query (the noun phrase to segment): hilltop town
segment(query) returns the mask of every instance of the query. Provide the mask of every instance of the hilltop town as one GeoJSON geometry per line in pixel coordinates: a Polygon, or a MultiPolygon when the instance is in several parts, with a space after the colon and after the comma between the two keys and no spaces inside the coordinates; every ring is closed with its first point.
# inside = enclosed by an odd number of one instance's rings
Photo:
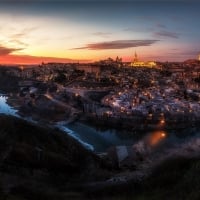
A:
{"type": "Polygon", "coordinates": [[[52,121],[65,121],[70,123],[75,120],[81,120],[95,124],[97,126],[120,127],[135,130],[139,130],[155,128],[172,128],[181,127],[188,123],[192,125],[198,122],[200,110],[200,60],[188,60],[184,62],[171,63],[167,62],[163,63],[159,62],[146,62],[138,61],[137,53],[131,63],[124,62],[118,57],[114,60],[110,58],[94,63],[70,63],[66,64],[60,63],[43,63],[38,66],[16,66],[7,68],[1,67],[1,82],[7,77],[9,80],[10,84],[1,84],[1,90],[8,90],[11,104],[17,107],[22,115],[27,115],[37,119],[40,118],[52,121]]]}
{"type": "MultiPolygon", "coordinates": [[[[137,198],[141,198],[141,192],[145,197],[154,196],[157,191],[161,196],[165,196],[165,185],[171,182],[170,186],[171,196],[177,199],[183,195],[189,198],[194,195],[195,187],[199,187],[198,182],[194,177],[199,171],[199,139],[191,136],[199,131],[200,91],[200,60],[190,60],[180,63],[163,63],[159,62],[154,65],[134,59],[132,63],[124,63],[118,56],[115,61],[111,58],[98,62],[85,64],[77,63],[43,63],[38,66],[14,66],[10,67],[2,66],[0,70],[0,86],[1,94],[8,97],[8,103],[18,111],[19,118],[1,115],[1,168],[0,197],[11,199],[15,197],[29,198],[31,193],[31,199],[96,199],[98,195],[102,197],[120,196],[114,192],[119,189],[121,199],[133,195],[137,198]],[[105,129],[114,128],[128,131],[133,135],[137,130],[141,135],[143,131],[157,130],[145,135],[141,140],[129,146],[123,145],[112,147],[101,153],[89,151],[84,146],[63,132],[57,125],[61,123],[69,124],[78,121],[105,129]],[[190,136],[178,144],[162,141],[168,134],[164,129],[182,129],[176,133],[180,137],[185,134],[190,136]],[[191,182],[187,193],[176,193],[172,185],[180,190],[188,185],[188,178],[191,182]],[[176,174],[173,178],[170,173],[176,174]],[[157,188],[156,192],[151,188],[157,188]],[[182,175],[187,173],[187,177],[182,175]]],[[[200,195],[195,192],[195,197],[200,195]]]]}

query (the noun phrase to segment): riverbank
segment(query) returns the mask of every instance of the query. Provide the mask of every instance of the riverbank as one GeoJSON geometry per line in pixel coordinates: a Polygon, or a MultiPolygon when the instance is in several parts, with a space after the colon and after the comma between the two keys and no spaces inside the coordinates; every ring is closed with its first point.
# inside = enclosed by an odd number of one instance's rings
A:
{"type": "Polygon", "coordinates": [[[58,129],[58,128],[45,127],[31,122],[11,116],[4,115],[0,115],[0,200],[3,195],[5,200],[8,197],[17,196],[21,198],[30,199],[52,199],[51,194],[59,194],[59,190],[65,189],[65,193],[71,192],[74,185],[82,184],[88,181],[105,180],[113,173],[108,171],[102,161],[92,152],[87,150],[74,139],[58,129]]]}
{"type": "MultiPolygon", "coordinates": [[[[35,200],[42,199],[84,199],[113,198],[119,196],[115,191],[120,191],[120,195],[120,199],[127,199],[131,196],[141,198],[139,191],[144,194],[145,198],[153,198],[154,193],[150,191],[156,188],[162,198],[166,193],[165,183],[169,181],[180,189],[180,181],[174,182],[174,177],[183,181],[193,186],[185,196],[192,197],[193,188],[199,184],[191,177],[197,176],[195,168],[200,157],[192,158],[198,156],[200,151],[199,135],[195,135],[196,130],[191,131],[166,133],[168,139],[163,143],[153,150],[147,151],[142,154],[143,160],[133,160],[136,169],[118,169],[118,166],[109,165],[107,169],[103,168],[93,163],[93,159],[85,156],[82,152],[87,152],[92,155],[104,165],[104,161],[82,147],[78,142],[62,132],[58,139],[56,135],[59,130],[55,128],[49,127],[45,122],[42,127],[40,121],[35,124],[31,124],[23,120],[12,118],[11,122],[9,116],[0,119],[2,132],[0,131],[1,137],[11,133],[12,136],[6,137],[9,141],[2,141],[1,148],[8,148],[0,152],[6,156],[1,156],[1,159],[7,157],[5,161],[9,161],[9,167],[6,162],[1,166],[0,170],[4,170],[0,175],[1,179],[0,184],[1,195],[7,196],[8,199],[14,196],[21,198],[26,198],[35,200]],[[154,184],[154,188],[150,187],[147,190],[146,184],[151,183],[155,177],[154,170],[162,173],[158,174],[159,178],[154,184]],[[70,179],[68,179],[69,175],[67,169],[71,169],[75,174],[82,173],[81,177],[73,176],[70,170],[70,179]],[[44,154],[42,157],[42,162],[38,162],[37,156],[41,149],[44,154]],[[65,146],[61,145],[66,137],[71,141],[75,141],[71,144],[67,143],[65,146]],[[6,176],[9,176],[9,180],[13,180],[11,185],[6,185],[6,176]],[[162,175],[164,172],[169,174],[167,179],[162,175]],[[178,158],[187,155],[183,162],[178,158]],[[4,144],[15,144],[14,148],[9,146],[4,144]],[[45,169],[54,175],[47,175],[45,169]],[[189,162],[188,168],[184,168],[185,164],[189,162]],[[163,183],[162,191],[158,186],[163,183]],[[188,178],[182,175],[188,172],[188,178]],[[171,172],[176,175],[170,178],[171,172]],[[87,159],[82,163],[78,163],[83,159],[87,159]],[[87,169],[83,163],[88,164],[87,169]],[[9,160],[7,155],[12,155],[9,160]],[[78,164],[74,167],[75,160],[78,164]],[[18,142],[11,142],[16,139],[18,142]],[[175,158],[172,163],[171,158],[175,158]],[[176,139],[181,136],[180,140],[176,139]]],[[[94,133],[94,130],[90,133],[91,128],[77,122],[73,126],[79,129],[81,135],[85,129],[85,136],[93,136],[97,143],[101,143],[99,139],[94,133]]],[[[141,145],[144,141],[141,137],[134,146],[141,145]]],[[[173,189],[172,199],[180,196],[173,189]]],[[[107,137],[110,133],[105,132],[107,137]]],[[[121,137],[125,136],[123,131],[121,137]]],[[[65,126],[64,123],[59,125],[65,126]]]]}
{"type": "Polygon", "coordinates": [[[171,148],[160,149],[147,154],[144,160],[139,162],[133,161],[137,164],[135,169],[117,170],[112,168],[94,154],[81,146],[78,142],[57,129],[42,127],[14,117],[0,115],[0,134],[1,138],[0,153],[1,157],[0,162],[0,198],[11,200],[12,198],[38,200],[47,199],[51,200],[62,199],[114,199],[118,197],[127,200],[131,198],[138,199],[142,196],[145,199],[165,199],[167,192],[172,191],[167,196],[174,200],[180,197],[185,200],[190,199],[198,200],[199,176],[200,172],[199,164],[200,140],[192,138],[181,144],[177,144],[171,148]],[[181,191],[187,187],[187,192],[181,191]]]}
{"type": "Polygon", "coordinates": [[[140,132],[144,132],[158,130],[179,130],[184,129],[190,127],[199,127],[200,121],[200,119],[191,120],[182,118],[182,119],[171,118],[170,120],[166,120],[160,123],[160,121],[157,121],[153,123],[147,121],[143,119],[136,120],[131,118],[120,118],[102,117],[98,117],[91,115],[84,115],[83,117],[79,119],[81,123],[86,123],[84,124],[90,125],[96,128],[101,130],[114,129],[121,130],[125,130],[128,132],[136,132],[134,133],[140,132]]]}
{"type": "MultiPolygon", "coordinates": [[[[166,136],[164,140],[169,140],[174,134],[181,133],[178,135],[186,136],[185,129],[189,136],[194,134],[190,131],[192,130],[198,132],[199,126],[200,123],[196,122],[189,121],[182,123],[177,122],[168,127],[167,121],[163,126],[153,125],[149,124],[142,121],[133,123],[135,122],[131,120],[123,118],[119,119],[105,118],[96,118],[92,115],[82,115],[77,119],[70,124],[67,116],[58,115],[54,113],[53,119],[48,113],[48,106],[46,106],[46,112],[41,116],[38,111],[34,112],[37,108],[30,108],[30,112],[23,112],[23,109],[20,109],[20,112],[17,112],[18,107],[13,110],[6,102],[8,98],[4,97],[3,107],[6,107],[3,112],[8,112],[11,114],[19,114],[23,119],[34,121],[39,124],[46,126],[56,127],[60,129],[69,135],[74,138],[86,148],[95,152],[100,153],[107,152],[109,148],[117,146],[132,146],[136,143],[143,140],[144,137],[156,131],[164,131],[166,136]],[[9,107],[10,111],[6,111],[9,107]]],[[[8,102],[11,103],[11,97],[8,102]]],[[[175,141],[178,141],[177,137],[175,141]]],[[[53,102],[49,102],[50,104],[53,102]]]]}

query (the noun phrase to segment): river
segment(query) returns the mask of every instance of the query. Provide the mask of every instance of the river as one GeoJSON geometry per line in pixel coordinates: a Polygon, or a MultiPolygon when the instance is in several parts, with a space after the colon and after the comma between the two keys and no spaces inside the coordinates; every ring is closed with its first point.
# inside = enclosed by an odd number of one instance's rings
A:
{"type": "Polygon", "coordinates": [[[13,108],[9,105],[8,106],[7,101],[8,97],[2,94],[0,94],[0,112],[1,114],[5,114],[14,116],[18,117],[19,115],[17,114],[17,110],[13,108]]]}
{"type": "MultiPolygon", "coordinates": [[[[94,128],[84,124],[76,122],[76,123],[66,125],[64,122],[60,122],[55,125],[57,127],[66,132],[71,136],[77,140],[84,146],[88,149],[98,152],[102,152],[106,150],[108,148],[112,146],[119,145],[132,145],[136,139],[135,140],[136,137],[132,135],[128,135],[126,132],[122,133],[116,130],[109,130],[103,131],[97,130],[94,128]]],[[[17,109],[14,108],[10,106],[7,102],[8,97],[2,94],[0,94],[0,113],[10,115],[21,118],[17,113],[17,109]]],[[[33,122],[35,122],[30,118],[24,118],[23,116],[23,119],[33,122]]]]}
{"type": "Polygon", "coordinates": [[[110,147],[118,145],[131,145],[135,143],[138,139],[138,136],[135,134],[131,134],[125,131],[123,132],[114,129],[104,130],[98,130],[95,128],[85,124],[78,122],[74,122],[76,123],[68,124],[68,128],[77,134],[79,138],[80,138],[88,143],[93,145],[95,150],[96,151],[100,152],[104,151],[110,147]]]}
{"type": "MultiPolygon", "coordinates": [[[[162,143],[164,142],[168,144],[180,144],[186,141],[192,137],[200,137],[200,133],[199,128],[195,128],[195,127],[182,130],[174,130],[166,132],[167,131],[158,131],[143,133],[143,134],[139,132],[135,133],[131,133],[127,131],[119,131],[114,129],[112,130],[98,130],[95,128],[85,124],[77,122],[71,124],[67,124],[64,122],[59,122],[54,125],[59,128],[78,141],[84,146],[88,149],[97,152],[105,152],[109,148],[113,146],[122,145],[133,145],[138,143],[142,141],[149,145],[153,146],[158,143],[162,143]]],[[[0,95],[0,113],[10,115],[21,118],[17,113],[17,109],[10,106],[7,102],[8,97],[4,95],[0,95]]],[[[24,119],[33,122],[37,123],[37,121],[34,121],[30,118],[22,118],[24,119]]]]}

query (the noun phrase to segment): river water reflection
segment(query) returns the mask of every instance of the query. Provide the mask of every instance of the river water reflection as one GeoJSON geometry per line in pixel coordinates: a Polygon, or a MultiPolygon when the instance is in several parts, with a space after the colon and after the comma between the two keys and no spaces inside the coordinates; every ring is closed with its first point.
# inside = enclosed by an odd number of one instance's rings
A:
{"type": "Polygon", "coordinates": [[[105,130],[103,131],[82,123],[77,122],[72,124],[67,125],[67,127],[75,133],[82,140],[88,143],[93,145],[94,149],[94,150],[99,152],[104,151],[108,148],[112,146],[121,145],[131,145],[135,143],[139,138],[134,134],[129,132],[129,133],[125,131],[123,132],[116,130],[113,129],[109,130],[105,130]]]}
{"type": "Polygon", "coordinates": [[[99,152],[103,152],[105,151],[110,147],[118,145],[131,145],[131,146],[141,141],[146,145],[153,148],[163,144],[167,145],[180,144],[184,142],[190,137],[200,137],[200,133],[199,129],[195,128],[190,128],[182,130],[159,131],[151,131],[145,133],[143,132],[132,133],[127,131],[109,130],[104,131],[98,130],[93,127],[77,122],[76,123],[68,125],[68,128],[74,132],[74,134],[82,140],[87,143],[93,145],[95,151],[99,152]]]}
{"type": "Polygon", "coordinates": [[[17,110],[16,110],[9,105],[7,103],[7,99],[9,98],[4,95],[1,95],[0,93],[0,113],[6,114],[8,115],[17,116],[17,110]]]}
{"type": "MultiPolygon", "coordinates": [[[[129,131],[124,130],[124,131],[112,129],[113,130],[98,130],[95,128],[85,124],[78,122],[66,125],[64,124],[55,125],[73,137],[81,143],[85,147],[96,152],[104,152],[110,147],[120,145],[133,145],[141,141],[145,143],[146,145],[155,146],[158,144],[167,143],[175,144],[182,143],[190,137],[200,137],[200,133],[199,128],[194,128],[188,127],[188,129],[180,130],[173,130],[165,132],[161,131],[149,132],[144,133],[142,132],[137,132],[133,133],[129,131]]],[[[8,97],[4,95],[0,95],[0,113],[20,117],[17,113],[17,109],[12,108],[7,102],[8,97]]],[[[27,118],[22,118],[29,121],[31,121],[27,118]]]]}

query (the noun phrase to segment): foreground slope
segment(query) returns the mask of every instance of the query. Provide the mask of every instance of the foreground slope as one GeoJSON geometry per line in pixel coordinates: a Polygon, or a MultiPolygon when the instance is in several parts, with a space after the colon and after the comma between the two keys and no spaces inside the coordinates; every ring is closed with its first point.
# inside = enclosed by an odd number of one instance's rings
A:
{"type": "Polygon", "coordinates": [[[91,152],[87,150],[71,137],[55,128],[45,127],[27,122],[23,120],[10,116],[0,115],[0,199],[15,200],[43,200],[47,200],[94,199],[134,199],[138,200],[145,199],[151,200],[168,199],[176,200],[182,199],[186,200],[191,199],[196,200],[200,199],[200,152],[196,152],[192,149],[188,150],[192,152],[186,156],[174,155],[170,156],[151,169],[148,176],[140,180],[132,179],[126,182],[109,182],[110,178],[125,173],[128,178],[135,169],[123,170],[120,171],[112,168],[108,168],[107,165],[91,152]]]}
{"type": "Polygon", "coordinates": [[[62,189],[66,191],[70,190],[70,192],[75,185],[82,183],[91,179],[95,180],[98,169],[101,171],[101,164],[98,158],[91,152],[87,150],[71,137],[55,128],[45,128],[10,116],[0,115],[0,188],[1,192],[0,195],[15,195],[23,196],[29,199],[41,199],[48,198],[48,193],[53,199],[52,192],[62,189]]]}

